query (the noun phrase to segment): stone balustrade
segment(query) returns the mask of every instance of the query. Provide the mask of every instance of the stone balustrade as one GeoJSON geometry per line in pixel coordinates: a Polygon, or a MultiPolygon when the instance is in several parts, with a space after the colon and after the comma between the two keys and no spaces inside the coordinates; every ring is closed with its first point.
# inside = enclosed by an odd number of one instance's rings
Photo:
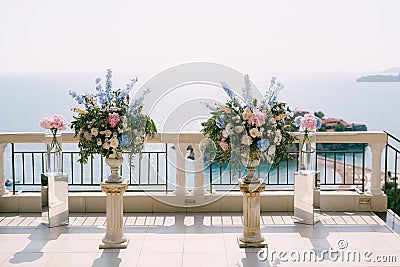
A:
{"type": "MultiPolygon", "coordinates": [[[[199,145],[205,137],[200,133],[159,133],[154,137],[147,140],[150,143],[165,143],[174,144],[176,153],[176,195],[186,195],[189,193],[186,187],[186,150],[189,144],[192,146],[195,157],[194,162],[195,170],[193,195],[201,195],[206,193],[204,186],[204,164],[202,154],[200,150],[199,145]]],[[[372,171],[370,183],[370,187],[367,192],[373,195],[379,195],[383,194],[381,189],[382,179],[382,153],[387,143],[387,134],[383,132],[370,132],[321,132],[317,133],[317,143],[366,143],[370,146],[372,154],[372,171]]],[[[44,143],[44,133],[37,133],[21,132],[19,133],[0,133],[0,196],[6,194],[4,168],[4,152],[7,145],[11,143],[44,143]]],[[[63,143],[78,143],[74,137],[73,133],[62,133],[63,143]]],[[[297,133],[292,134],[297,136],[297,133]]]]}

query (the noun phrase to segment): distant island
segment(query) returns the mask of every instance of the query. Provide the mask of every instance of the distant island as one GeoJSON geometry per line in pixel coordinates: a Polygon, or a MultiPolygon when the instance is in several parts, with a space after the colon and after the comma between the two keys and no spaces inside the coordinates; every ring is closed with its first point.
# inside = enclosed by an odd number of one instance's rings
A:
{"type": "Polygon", "coordinates": [[[400,82],[400,68],[396,67],[392,67],[394,68],[390,68],[383,71],[380,73],[385,73],[385,75],[379,74],[375,75],[371,75],[363,76],[357,79],[356,81],[359,82],[400,82]]]}

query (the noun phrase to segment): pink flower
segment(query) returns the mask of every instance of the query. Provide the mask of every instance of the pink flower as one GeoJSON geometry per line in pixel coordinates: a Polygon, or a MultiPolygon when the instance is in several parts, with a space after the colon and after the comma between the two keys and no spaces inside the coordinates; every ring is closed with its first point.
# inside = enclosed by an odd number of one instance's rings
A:
{"type": "Polygon", "coordinates": [[[229,147],[228,143],[227,143],[225,138],[222,138],[219,144],[223,151],[227,151],[229,148],[229,147]]]}
{"type": "Polygon", "coordinates": [[[259,127],[265,124],[266,114],[262,112],[258,111],[256,112],[254,112],[248,120],[249,124],[252,125],[259,127]]]}
{"type": "Polygon", "coordinates": [[[107,121],[111,126],[112,128],[116,127],[116,126],[119,122],[120,121],[120,117],[119,114],[115,113],[110,113],[108,116],[107,121]]]}
{"type": "Polygon", "coordinates": [[[66,121],[64,117],[60,115],[52,115],[54,116],[42,118],[39,123],[40,126],[45,129],[55,129],[60,131],[65,129],[66,127],[66,121]]]}
{"type": "Polygon", "coordinates": [[[303,118],[301,119],[300,126],[307,129],[311,131],[316,129],[317,124],[317,120],[315,116],[311,114],[305,114],[303,118]]]}

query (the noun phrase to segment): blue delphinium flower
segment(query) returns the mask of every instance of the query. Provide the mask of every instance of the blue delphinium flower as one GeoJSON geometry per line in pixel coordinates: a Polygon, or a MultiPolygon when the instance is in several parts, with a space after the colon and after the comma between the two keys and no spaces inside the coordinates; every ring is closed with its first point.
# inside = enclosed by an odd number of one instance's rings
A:
{"type": "Polygon", "coordinates": [[[127,134],[123,134],[118,137],[119,145],[123,147],[128,146],[130,142],[129,137],[127,134]]]}
{"type": "Polygon", "coordinates": [[[257,141],[257,147],[261,150],[259,151],[263,152],[269,148],[270,143],[268,139],[262,139],[257,141]]]}
{"type": "Polygon", "coordinates": [[[216,126],[221,129],[224,129],[225,127],[225,123],[224,116],[222,115],[220,115],[218,119],[216,121],[216,126]]]}
{"type": "Polygon", "coordinates": [[[316,129],[320,129],[322,125],[322,120],[320,118],[316,118],[316,129]]]}
{"type": "Polygon", "coordinates": [[[142,95],[138,98],[134,100],[130,106],[130,110],[132,111],[136,109],[138,106],[142,104],[144,100],[144,96],[150,93],[151,90],[148,87],[147,89],[143,91],[142,95]]]}
{"type": "Polygon", "coordinates": [[[249,75],[246,74],[244,78],[245,80],[245,87],[242,89],[243,93],[243,97],[246,104],[246,106],[250,106],[253,99],[252,92],[251,81],[250,83],[249,75]]]}
{"type": "Polygon", "coordinates": [[[276,77],[272,77],[270,83],[270,85],[264,96],[264,98],[268,103],[268,105],[273,106],[277,101],[278,96],[280,91],[283,90],[284,86],[284,85],[278,82],[276,82],[276,77]]]}
{"type": "Polygon", "coordinates": [[[298,127],[300,126],[302,118],[304,117],[301,116],[297,116],[294,121],[295,122],[295,126],[298,127]]]}
{"type": "Polygon", "coordinates": [[[224,90],[227,94],[230,99],[233,100],[235,99],[235,94],[225,82],[221,82],[221,85],[224,90]]]}
{"type": "Polygon", "coordinates": [[[82,104],[84,101],[84,100],[83,96],[77,94],[76,91],[72,90],[69,90],[69,93],[74,100],[78,102],[78,104],[82,104]]]}
{"type": "Polygon", "coordinates": [[[112,97],[111,93],[112,91],[112,80],[111,82],[112,75],[112,71],[111,69],[107,69],[106,82],[105,90],[106,96],[108,101],[111,101],[112,97]]]}

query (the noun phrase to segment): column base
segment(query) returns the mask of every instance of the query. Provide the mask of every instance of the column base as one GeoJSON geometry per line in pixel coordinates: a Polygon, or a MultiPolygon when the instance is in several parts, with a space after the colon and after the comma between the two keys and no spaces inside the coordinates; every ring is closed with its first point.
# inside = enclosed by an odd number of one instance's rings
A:
{"type": "Polygon", "coordinates": [[[202,187],[195,187],[192,192],[194,196],[195,195],[203,195],[207,194],[207,191],[202,187]]]}
{"type": "Polygon", "coordinates": [[[126,249],[128,245],[129,241],[129,238],[126,238],[126,240],[120,243],[113,243],[103,242],[104,243],[99,245],[99,249],[126,249]]]}
{"type": "Polygon", "coordinates": [[[383,195],[384,193],[382,190],[378,189],[370,189],[366,191],[368,194],[375,195],[383,195]]]}
{"type": "Polygon", "coordinates": [[[184,196],[189,194],[189,191],[185,190],[187,189],[181,188],[177,188],[174,192],[173,190],[173,194],[175,194],[177,196],[184,196]]]}
{"type": "MultiPolygon", "coordinates": [[[[239,248],[267,248],[268,246],[268,245],[265,240],[264,240],[260,242],[244,242],[241,240],[242,236],[241,236],[237,238],[237,243],[238,241],[239,248]]],[[[264,239],[263,236],[262,238],[264,239]]]]}

